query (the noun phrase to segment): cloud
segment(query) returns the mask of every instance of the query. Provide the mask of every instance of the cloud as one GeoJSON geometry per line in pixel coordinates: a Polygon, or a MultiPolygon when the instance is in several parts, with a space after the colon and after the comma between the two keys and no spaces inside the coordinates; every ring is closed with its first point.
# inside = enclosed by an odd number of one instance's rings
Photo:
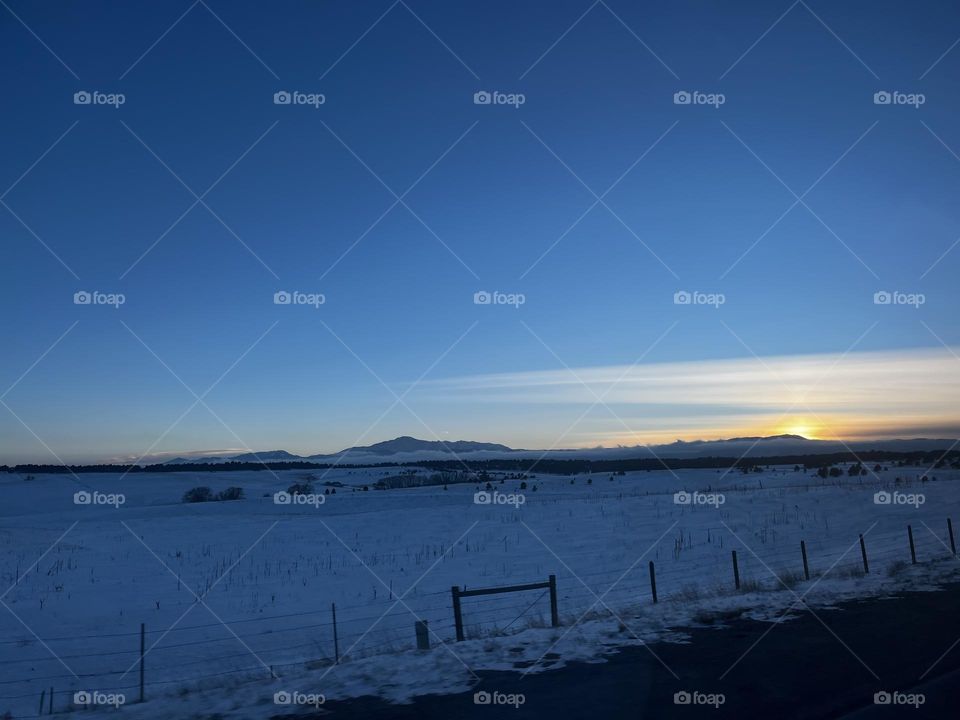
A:
{"type": "Polygon", "coordinates": [[[592,405],[600,396],[618,415],[614,423],[585,429],[580,435],[593,438],[620,435],[644,436],[647,432],[675,432],[684,437],[709,437],[749,428],[769,432],[782,416],[814,418],[813,425],[849,436],[878,433],[888,436],[899,428],[956,428],[960,395],[960,360],[944,348],[829,354],[778,356],[644,364],[633,366],[601,366],[455,377],[424,383],[423,392],[462,402],[505,403],[528,407],[547,404],[592,405]]]}

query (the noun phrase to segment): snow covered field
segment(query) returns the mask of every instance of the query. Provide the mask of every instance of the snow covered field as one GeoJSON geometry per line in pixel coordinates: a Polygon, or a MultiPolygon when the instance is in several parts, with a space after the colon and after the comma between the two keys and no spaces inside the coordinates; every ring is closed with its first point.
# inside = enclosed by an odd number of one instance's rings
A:
{"type": "Polygon", "coordinates": [[[124,713],[140,717],[187,717],[200,710],[238,717],[257,705],[274,713],[274,692],[285,691],[339,698],[372,693],[399,700],[418,692],[466,689],[476,669],[526,667],[536,672],[569,658],[599,658],[611,647],[683,634],[673,629],[704,620],[709,613],[747,608],[755,616],[770,616],[803,596],[813,607],[953,576],[946,518],[960,519],[960,470],[893,466],[865,476],[821,479],[811,472],[779,467],[756,473],[691,470],[562,476],[491,480],[496,493],[523,495],[523,504],[475,503],[476,484],[374,491],[373,482],[398,470],[246,472],[52,475],[0,475],[0,593],[0,716],[36,716],[42,693],[54,690],[54,710],[70,709],[77,691],[124,694],[124,713]],[[450,586],[473,588],[545,581],[557,575],[561,628],[551,628],[548,592],[540,590],[463,599],[466,642],[439,645],[455,638],[450,586]],[[317,493],[326,481],[343,483],[320,504],[276,504],[273,493],[312,479],[317,493]],[[243,500],[184,504],[181,495],[195,486],[244,488],[243,500]],[[74,494],[82,491],[124,495],[123,505],[75,504],[74,494]],[[141,622],[146,627],[146,704],[137,705],[141,622]],[[415,620],[428,620],[434,650],[415,651],[415,620]],[[651,604],[648,561],[655,562],[660,603],[651,604]],[[911,567],[906,525],[912,525],[919,566],[911,567]],[[871,574],[863,576],[858,537],[864,534],[871,574]],[[799,541],[806,543],[812,580],[804,581],[799,541]],[[737,551],[742,588],[734,590],[731,550],[737,551]],[[680,490],[705,493],[687,505],[674,500],[680,490]],[[336,640],[343,663],[333,666],[335,647],[331,603],[336,603],[336,640]],[[876,504],[875,492],[898,492],[891,504],[876,504]]]}

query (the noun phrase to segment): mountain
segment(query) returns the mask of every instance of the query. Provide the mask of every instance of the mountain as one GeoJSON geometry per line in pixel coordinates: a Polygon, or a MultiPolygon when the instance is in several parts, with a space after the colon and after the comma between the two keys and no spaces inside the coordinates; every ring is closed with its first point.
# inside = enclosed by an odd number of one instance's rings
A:
{"type": "Polygon", "coordinates": [[[303,457],[295,455],[283,450],[275,450],[277,451],[257,452],[251,452],[229,457],[229,460],[241,462],[256,462],[260,461],[267,462],[276,462],[296,460],[303,460],[303,457]]]}
{"type": "Polygon", "coordinates": [[[283,450],[248,453],[233,456],[179,457],[169,460],[164,464],[246,462],[283,462],[292,461],[333,462],[349,464],[397,463],[447,459],[462,456],[477,460],[499,459],[507,455],[521,458],[620,459],[642,457],[674,458],[709,457],[754,457],[832,453],[852,450],[927,451],[950,448],[956,441],[949,439],[905,439],[850,441],[809,439],[798,435],[782,434],[771,436],[739,437],[716,440],[675,441],[667,444],[623,446],[608,448],[533,450],[514,449],[502,444],[459,440],[453,441],[430,441],[404,436],[366,446],[351,447],[332,454],[296,455],[283,450]]]}
{"type": "Polygon", "coordinates": [[[454,441],[430,441],[422,440],[408,436],[402,436],[392,440],[380,442],[367,446],[357,446],[349,448],[338,453],[311,455],[307,459],[329,459],[350,454],[355,455],[365,455],[388,456],[407,453],[436,452],[451,454],[469,453],[483,451],[503,453],[509,453],[516,452],[511,448],[501,444],[458,440],[454,441]]]}

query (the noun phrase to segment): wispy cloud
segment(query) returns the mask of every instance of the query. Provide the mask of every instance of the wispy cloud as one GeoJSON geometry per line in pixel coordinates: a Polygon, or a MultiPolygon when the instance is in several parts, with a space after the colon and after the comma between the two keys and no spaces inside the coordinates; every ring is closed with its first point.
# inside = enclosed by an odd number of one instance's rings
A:
{"type": "Polygon", "coordinates": [[[474,403],[506,403],[524,407],[548,404],[591,405],[600,394],[636,433],[625,433],[622,423],[615,427],[605,422],[586,422],[579,436],[582,442],[610,439],[637,440],[647,437],[713,437],[751,430],[762,432],[804,430],[815,436],[825,429],[848,437],[877,436],[959,426],[960,364],[946,348],[926,349],[825,354],[641,364],[637,366],[601,366],[465,376],[424,383],[424,391],[451,401],[474,403]]]}

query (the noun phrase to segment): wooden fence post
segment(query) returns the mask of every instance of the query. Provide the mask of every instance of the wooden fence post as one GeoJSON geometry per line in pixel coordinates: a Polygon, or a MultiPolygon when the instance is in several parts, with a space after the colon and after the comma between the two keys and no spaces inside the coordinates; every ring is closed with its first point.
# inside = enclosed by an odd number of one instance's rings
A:
{"type": "Polygon", "coordinates": [[[415,630],[417,646],[418,650],[430,650],[430,642],[427,621],[417,620],[415,623],[415,630]]]}
{"type": "Polygon", "coordinates": [[[53,715],[53,704],[54,690],[51,685],[50,692],[48,702],[48,714],[53,715]]]}
{"type": "Polygon", "coordinates": [[[732,554],[733,568],[735,584],[736,589],[739,590],[740,588],[740,579],[738,563],[737,554],[736,550],[732,550],[732,554]]]}
{"type": "Polygon", "coordinates": [[[145,623],[141,623],[140,636],[140,651],[139,674],[139,702],[142,703],[145,701],[145,670],[144,666],[145,652],[145,623]]]}
{"type": "Polygon", "coordinates": [[[335,664],[339,664],[340,659],[339,650],[338,635],[335,603],[331,603],[333,630],[333,635],[335,654],[335,664]]]}
{"type": "Polygon", "coordinates": [[[912,531],[912,527],[908,524],[908,534],[911,557],[912,564],[916,564],[916,556],[914,540],[912,531]]]}
{"type": "Polygon", "coordinates": [[[800,543],[803,565],[805,580],[809,581],[810,577],[808,563],[807,552],[806,550],[805,541],[801,540],[800,543]]]}
{"type": "Polygon", "coordinates": [[[956,553],[956,549],[953,530],[952,522],[950,518],[947,518],[947,522],[949,538],[950,542],[951,552],[955,557],[956,553]]]}
{"type": "Polygon", "coordinates": [[[864,574],[869,574],[869,569],[867,555],[864,538],[862,534],[860,534],[859,539],[862,557],[864,569],[864,574]]]}
{"type": "Polygon", "coordinates": [[[462,641],[465,639],[464,635],[461,610],[460,591],[459,586],[452,586],[451,590],[456,634],[456,641],[462,641]]]}
{"type": "Polygon", "coordinates": [[[651,591],[653,603],[656,604],[658,600],[656,582],[654,562],[650,560],[649,564],[649,568],[651,591]]]}
{"type": "Polygon", "coordinates": [[[38,715],[42,715],[43,708],[45,703],[46,695],[46,690],[43,690],[41,694],[39,705],[38,715]]]}
{"type": "Polygon", "coordinates": [[[558,606],[556,580],[556,576],[552,574],[549,577],[549,582],[551,613],[551,622],[553,627],[559,627],[559,621],[558,606]]]}

